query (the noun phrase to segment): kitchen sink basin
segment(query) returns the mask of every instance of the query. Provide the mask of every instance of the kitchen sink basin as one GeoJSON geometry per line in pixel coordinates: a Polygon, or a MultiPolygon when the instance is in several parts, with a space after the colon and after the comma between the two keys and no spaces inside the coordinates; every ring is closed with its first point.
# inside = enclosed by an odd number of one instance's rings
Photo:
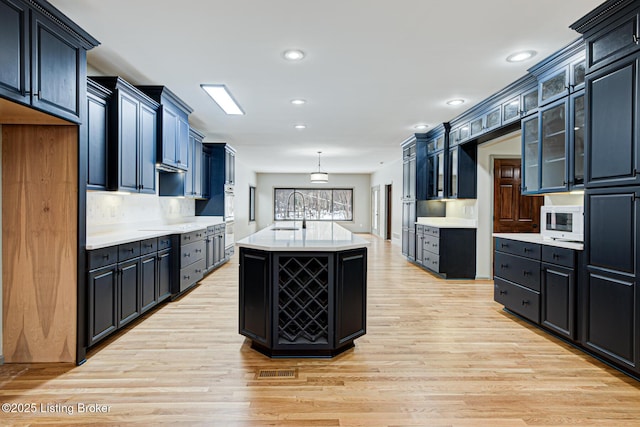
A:
{"type": "Polygon", "coordinates": [[[300,229],[299,227],[291,226],[275,226],[271,228],[271,230],[276,231],[296,231],[300,229]]]}

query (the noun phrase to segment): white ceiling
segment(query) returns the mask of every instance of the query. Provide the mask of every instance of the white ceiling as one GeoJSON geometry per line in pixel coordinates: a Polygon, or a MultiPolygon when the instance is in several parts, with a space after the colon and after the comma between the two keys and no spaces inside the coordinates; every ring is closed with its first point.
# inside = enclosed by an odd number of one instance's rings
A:
{"type": "Polygon", "coordinates": [[[119,75],[133,83],[166,85],[194,109],[189,123],[206,134],[205,141],[226,141],[238,150],[238,161],[258,172],[308,172],[317,168],[317,151],[322,151],[322,169],[330,173],[370,173],[401,156],[399,144],[413,133],[415,123],[437,124],[449,120],[524,75],[531,66],[580,36],[567,27],[599,4],[602,0],[395,0],[183,0],[49,0],[53,4],[102,43],[87,55],[90,65],[106,75],[119,75]],[[203,83],[225,83],[246,113],[242,116],[226,116],[199,86],[203,83]],[[504,61],[514,51],[536,49],[538,56],[519,65],[504,61]],[[302,49],[308,55],[298,63],[285,62],[281,53],[288,48],[302,49]],[[458,107],[446,106],[445,100],[464,97],[468,103],[458,107]],[[289,104],[292,98],[305,98],[308,104],[299,107],[289,104]],[[309,126],[304,130],[293,129],[298,122],[309,126]]]}

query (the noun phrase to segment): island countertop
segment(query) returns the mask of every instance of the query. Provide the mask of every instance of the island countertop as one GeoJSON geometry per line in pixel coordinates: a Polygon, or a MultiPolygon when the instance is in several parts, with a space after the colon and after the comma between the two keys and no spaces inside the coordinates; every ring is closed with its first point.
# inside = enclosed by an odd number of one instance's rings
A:
{"type": "Polygon", "coordinates": [[[288,222],[277,222],[251,235],[236,242],[236,246],[268,251],[339,251],[364,247],[369,245],[369,242],[334,222],[312,221],[307,221],[307,228],[303,230],[301,221],[292,221],[288,222]]]}

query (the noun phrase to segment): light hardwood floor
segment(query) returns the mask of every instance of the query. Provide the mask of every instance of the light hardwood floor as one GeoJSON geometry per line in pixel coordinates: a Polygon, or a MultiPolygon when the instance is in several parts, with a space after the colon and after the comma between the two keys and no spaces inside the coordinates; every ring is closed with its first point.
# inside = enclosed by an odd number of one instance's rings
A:
{"type": "Polygon", "coordinates": [[[237,295],[238,268],[236,256],[182,299],[168,304],[95,349],[82,367],[51,365],[5,365],[0,368],[0,400],[4,403],[37,403],[38,414],[0,413],[0,423],[9,425],[48,424],[156,425],[269,426],[500,426],[565,425],[640,426],[640,383],[502,311],[502,307],[493,301],[491,281],[443,281],[406,262],[395,245],[367,235],[370,240],[368,278],[368,334],[356,340],[356,347],[333,359],[284,359],[272,360],[250,349],[238,332],[237,295]],[[297,379],[255,379],[258,369],[297,368],[297,379]],[[78,403],[110,405],[108,414],[78,413],[78,403]],[[40,403],[70,407],[75,413],[41,413],[40,403]]]}

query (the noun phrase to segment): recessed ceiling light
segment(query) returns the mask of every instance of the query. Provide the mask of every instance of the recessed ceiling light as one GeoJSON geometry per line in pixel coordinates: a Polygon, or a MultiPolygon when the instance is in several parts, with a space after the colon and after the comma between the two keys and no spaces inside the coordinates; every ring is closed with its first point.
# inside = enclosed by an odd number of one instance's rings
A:
{"type": "Polygon", "coordinates": [[[295,127],[293,128],[298,129],[306,129],[307,126],[304,124],[297,124],[293,126],[295,127]]]}
{"type": "Polygon", "coordinates": [[[447,101],[446,104],[452,106],[457,106],[465,103],[465,100],[463,99],[454,99],[447,101]]]}
{"type": "Polygon", "coordinates": [[[414,126],[414,129],[419,130],[425,130],[430,127],[428,126],[430,125],[425,124],[419,124],[414,126]]]}
{"type": "Polygon", "coordinates": [[[289,102],[294,105],[302,105],[306,103],[306,100],[302,99],[293,99],[289,102]]]}
{"type": "Polygon", "coordinates": [[[288,60],[295,61],[300,60],[304,58],[305,54],[303,51],[299,50],[292,49],[290,50],[286,50],[283,54],[284,58],[288,60]]]}
{"type": "Polygon", "coordinates": [[[536,51],[532,50],[527,50],[529,51],[524,51],[515,53],[508,56],[506,59],[507,62],[521,62],[531,58],[536,55],[536,51]]]}
{"type": "Polygon", "coordinates": [[[216,103],[227,115],[244,115],[244,112],[233,98],[224,84],[202,84],[201,87],[216,103]]]}

